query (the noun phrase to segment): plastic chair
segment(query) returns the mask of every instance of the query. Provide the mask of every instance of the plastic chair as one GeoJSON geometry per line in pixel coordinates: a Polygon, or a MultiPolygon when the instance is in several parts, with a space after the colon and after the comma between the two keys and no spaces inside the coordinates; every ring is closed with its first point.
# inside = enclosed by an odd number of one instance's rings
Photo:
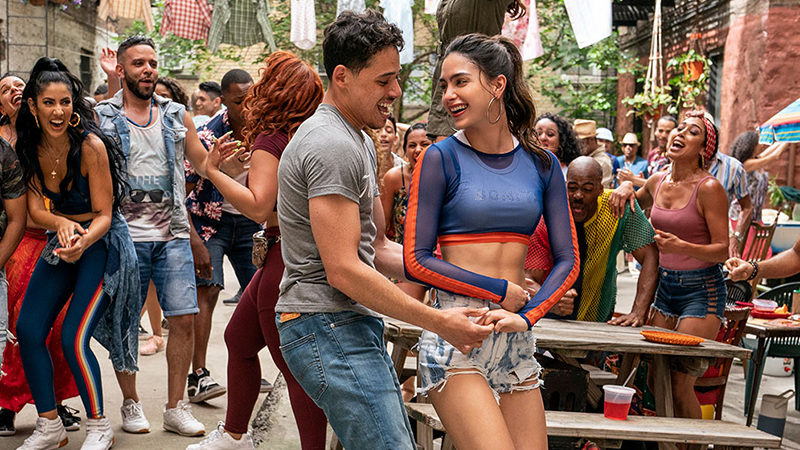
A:
{"type": "MultiPolygon", "coordinates": [[[[764,364],[767,357],[793,358],[795,367],[794,380],[796,393],[800,388],[800,341],[800,337],[793,337],[789,338],[767,338],[764,355],[760,365],[759,373],[755,373],[755,364],[748,364],[745,388],[745,401],[744,410],[748,411],[751,389],[755,388],[757,393],[760,385],[764,364]]],[[[800,288],[800,282],[794,282],[781,285],[761,294],[756,298],[775,300],[780,306],[786,305],[791,309],[793,291],[800,288]]],[[[742,342],[743,347],[755,351],[757,347],[757,339],[744,338],[742,342]]],[[[800,411],[800,397],[795,397],[795,410],[800,411]]]]}
{"type": "MultiPolygon", "coordinates": [[[[722,420],[722,408],[729,374],[733,358],[716,358],[704,375],[696,380],[695,387],[696,393],[702,404],[713,404],[715,412],[715,420],[722,420]]],[[[751,309],[746,307],[727,307],[724,313],[725,321],[721,326],[716,341],[736,346],[740,344],[751,309]]],[[[749,283],[744,284],[749,287],[749,283]]]]}

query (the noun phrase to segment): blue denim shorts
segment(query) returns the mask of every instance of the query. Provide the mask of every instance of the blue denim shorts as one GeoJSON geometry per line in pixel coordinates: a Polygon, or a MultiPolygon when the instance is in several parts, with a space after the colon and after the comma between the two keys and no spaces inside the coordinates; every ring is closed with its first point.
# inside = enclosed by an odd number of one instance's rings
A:
{"type": "Polygon", "coordinates": [[[232,214],[223,211],[217,231],[204,243],[208,250],[212,267],[212,275],[211,279],[196,277],[197,286],[218,286],[224,289],[223,257],[227,255],[241,288],[244,289],[249,283],[257,269],[252,263],[253,234],[262,229],[261,225],[242,215],[232,214]]]}
{"type": "MultiPolygon", "coordinates": [[[[492,333],[483,342],[481,347],[472,350],[466,355],[433,332],[423,331],[419,343],[419,365],[420,387],[418,393],[425,394],[432,389],[443,389],[449,376],[464,374],[480,374],[485,378],[496,396],[509,392],[531,390],[539,387],[541,383],[540,375],[541,367],[534,357],[536,342],[533,332],[529,330],[524,332],[504,333],[492,333]],[[533,380],[537,382],[527,385],[522,384],[533,380]]],[[[489,301],[455,294],[437,289],[431,289],[433,307],[440,309],[459,307],[482,308],[487,306],[493,309],[501,307],[489,301]]]]}
{"type": "Polygon", "coordinates": [[[659,267],[659,283],[653,308],[668,317],[687,318],[704,318],[708,314],[713,314],[722,319],[724,315],[727,291],[720,265],[715,265],[707,268],[694,270],[672,270],[659,267]]]}
{"type": "Polygon", "coordinates": [[[157,293],[157,297],[165,317],[193,314],[199,313],[197,298],[194,265],[189,239],[176,238],[169,241],[156,241],[134,242],[138,260],[141,286],[141,302],[146,298],[150,280],[154,283],[157,293]]]}

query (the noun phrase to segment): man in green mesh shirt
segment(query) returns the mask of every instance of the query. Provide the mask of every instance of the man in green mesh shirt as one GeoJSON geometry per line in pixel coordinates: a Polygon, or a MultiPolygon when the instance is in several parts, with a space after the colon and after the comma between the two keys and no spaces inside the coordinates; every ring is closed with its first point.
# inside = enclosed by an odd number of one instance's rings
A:
{"type": "MultiPolygon", "coordinates": [[[[599,164],[590,157],[583,156],[576,159],[569,165],[567,175],[567,189],[571,212],[580,236],[585,237],[585,245],[581,245],[581,276],[573,287],[551,311],[553,316],[586,321],[603,321],[624,326],[640,326],[644,324],[657,287],[659,254],[653,238],[654,230],[637,203],[635,211],[627,210],[622,218],[614,217],[608,204],[612,190],[604,190],[602,186],[602,170],[599,164]],[[632,310],[629,314],[612,319],[616,301],[617,285],[616,257],[621,250],[631,253],[642,266],[632,310]]],[[[543,281],[553,264],[546,228],[541,222],[531,238],[525,265],[526,273],[537,282],[543,281]]]]}

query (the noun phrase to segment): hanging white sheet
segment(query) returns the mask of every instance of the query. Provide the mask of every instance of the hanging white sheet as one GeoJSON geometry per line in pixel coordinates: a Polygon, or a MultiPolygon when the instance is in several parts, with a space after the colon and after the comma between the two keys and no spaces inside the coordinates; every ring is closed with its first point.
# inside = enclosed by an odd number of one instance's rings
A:
{"type": "Polygon", "coordinates": [[[565,4],[572,27],[574,33],[579,47],[583,48],[598,42],[603,39],[611,35],[612,29],[612,7],[611,0],[565,0],[565,4]]]}
{"type": "Polygon", "coordinates": [[[316,24],[314,0],[291,0],[291,20],[290,41],[299,48],[303,50],[308,50],[312,48],[316,45],[316,24]]]}

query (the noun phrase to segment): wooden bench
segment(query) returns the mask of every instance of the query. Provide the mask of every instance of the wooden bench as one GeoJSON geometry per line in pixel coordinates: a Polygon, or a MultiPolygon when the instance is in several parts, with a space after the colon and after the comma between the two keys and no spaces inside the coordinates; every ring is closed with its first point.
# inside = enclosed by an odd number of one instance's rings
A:
{"type": "MultiPolygon", "coordinates": [[[[546,411],[547,432],[548,436],[586,438],[595,441],[604,448],[619,448],[623,440],[651,441],[665,443],[712,444],[718,447],[745,448],[761,447],[768,448],[779,448],[781,443],[780,438],[741,424],[723,421],[641,416],[629,416],[628,420],[622,421],[607,419],[602,414],[553,411],[546,411]]],[[[421,403],[405,403],[409,417],[417,421],[417,443],[425,450],[433,450],[433,429],[444,433],[445,429],[432,405],[421,403]]],[[[442,450],[449,448],[449,440],[442,445],[442,450]]]]}

